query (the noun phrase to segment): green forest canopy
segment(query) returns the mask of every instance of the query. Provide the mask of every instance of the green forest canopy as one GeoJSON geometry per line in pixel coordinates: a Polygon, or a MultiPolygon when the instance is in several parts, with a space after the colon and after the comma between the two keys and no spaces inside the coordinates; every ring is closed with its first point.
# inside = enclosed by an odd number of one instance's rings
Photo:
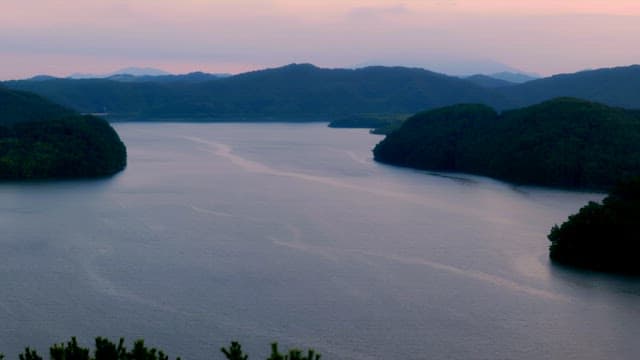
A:
{"type": "Polygon", "coordinates": [[[553,227],[548,237],[551,242],[550,251],[550,258],[559,263],[596,270],[640,275],[640,262],[637,257],[640,252],[640,237],[638,231],[638,221],[640,217],[640,177],[619,183],[601,203],[591,202],[561,225],[553,227]]]}
{"type": "Polygon", "coordinates": [[[113,128],[103,119],[91,116],[82,116],[70,110],[50,102],[34,94],[0,88],[0,143],[0,180],[12,180],[58,178],[98,177],[110,175],[122,170],[126,165],[126,148],[113,128]]]}
{"type": "Polygon", "coordinates": [[[530,107],[498,113],[490,107],[483,105],[456,105],[419,113],[408,119],[401,128],[387,136],[374,150],[375,159],[382,162],[421,169],[440,171],[463,172],[488,176],[521,184],[590,189],[609,189],[620,180],[640,175],[640,117],[634,112],[587,101],[569,98],[558,98],[530,107]]]}

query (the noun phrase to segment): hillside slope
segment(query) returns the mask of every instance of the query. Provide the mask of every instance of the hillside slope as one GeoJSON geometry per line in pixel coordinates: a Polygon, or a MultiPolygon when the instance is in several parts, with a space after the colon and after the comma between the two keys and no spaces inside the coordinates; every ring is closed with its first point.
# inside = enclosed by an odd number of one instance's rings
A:
{"type": "Polygon", "coordinates": [[[37,95],[31,93],[19,91],[13,91],[0,86],[0,125],[5,125],[19,122],[36,121],[73,114],[73,111],[53,103],[37,95]]]}
{"type": "Polygon", "coordinates": [[[598,102],[612,106],[634,109],[640,109],[640,64],[631,66],[610,68],[585,71],[569,74],[564,74],[527,82],[523,84],[495,89],[511,100],[514,106],[526,106],[558,97],[573,97],[598,102]]]}

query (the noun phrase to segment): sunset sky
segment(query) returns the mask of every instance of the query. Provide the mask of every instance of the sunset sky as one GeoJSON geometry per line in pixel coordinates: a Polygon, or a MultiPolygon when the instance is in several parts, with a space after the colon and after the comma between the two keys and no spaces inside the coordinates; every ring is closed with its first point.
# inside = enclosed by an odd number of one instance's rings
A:
{"type": "Polygon", "coordinates": [[[298,62],[310,62],[323,67],[351,67],[374,64],[418,66],[453,74],[500,71],[508,67],[544,75],[593,68],[640,63],[640,0],[402,0],[349,0],[108,0],[3,0],[0,15],[0,79],[21,78],[39,74],[66,75],[77,72],[103,73],[130,66],[150,66],[177,73],[199,70],[210,72],[237,72],[298,62]]]}

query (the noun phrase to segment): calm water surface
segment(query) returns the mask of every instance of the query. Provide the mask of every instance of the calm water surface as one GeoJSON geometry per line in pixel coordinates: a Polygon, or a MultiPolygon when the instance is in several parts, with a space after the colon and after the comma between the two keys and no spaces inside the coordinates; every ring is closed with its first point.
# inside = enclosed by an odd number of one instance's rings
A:
{"type": "Polygon", "coordinates": [[[437,175],[373,163],[370,149],[381,139],[361,130],[330,129],[321,124],[117,124],[117,129],[129,148],[129,167],[111,180],[0,185],[0,348],[11,360],[28,344],[47,354],[47,345],[78,335],[87,344],[96,336],[139,338],[185,359],[219,359],[218,347],[239,338],[254,359],[265,358],[271,341],[277,340],[285,346],[313,346],[329,359],[636,359],[640,350],[640,281],[554,267],[548,262],[546,236],[550,227],[600,195],[517,187],[479,177],[437,175]]]}

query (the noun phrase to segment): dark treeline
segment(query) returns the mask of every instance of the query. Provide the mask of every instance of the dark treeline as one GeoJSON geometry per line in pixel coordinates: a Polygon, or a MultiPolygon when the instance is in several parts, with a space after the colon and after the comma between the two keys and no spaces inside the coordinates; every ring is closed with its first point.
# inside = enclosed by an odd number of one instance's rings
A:
{"type": "Polygon", "coordinates": [[[293,64],[283,67],[252,72],[226,77],[207,76],[202,74],[132,78],[125,82],[121,77],[112,79],[61,79],[41,77],[35,79],[3,82],[6,87],[33,92],[82,113],[109,113],[115,118],[155,120],[188,118],[191,122],[195,118],[210,120],[236,119],[293,121],[308,118],[313,119],[371,113],[414,113],[421,110],[462,103],[479,103],[501,110],[527,106],[557,97],[574,97],[625,108],[640,108],[640,65],[578,72],[515,84],[486,76],[464,79],[415,68],[393,67],[370,67],[359,69],[322,69],[309,64],[293,64]]]}
{"type": "Polygon", "coordinates": [[[554,226],[548,237],[551,242],[550,251],[550,258],[559,263],[596,270],[640,275],[640,262],[637,257],[640,252],[640,235],[637,229],[640,216],[640,177],[632,180],[622,182],[615,187],[602,203],[591,202],[560,226],[554,226]]]}
{"type": "MultiPolygon", "coordinates": [[[[90,348],[82,347],[74,336],[70,341],[63,343],[55,344],[49,348],[49,360],[169,360],[169,356],[164,351],[147,347],[142,339],[135,341],[132,348],[128,349],[123,338],[116,343],[106,338],[99,337],[95,339],[93,352],[90,348]]],[[[305,352],[301,350],[293,348],[284,353],[280,353],[277,342],[271,345],[271,355],[265,360],[321,360],[321,355],[310,349],[305,352]]],[[[248,360],[249,356],[242,350],[242,346],[237,342],[233,341],[228,348],[222,347],[220,351],[226,360],[248,360]]],[[[44,360],[43,356],[34,349],[27,347],[23,352],[19,354],[19,360],[44,360]]],[[[5,360],[3,355],[0,353],[0,360],[5,360]]],[[[210,358],[209,355],[204,354],[203,358],[210,358]]],[[[180,360],[179,356],[175,359],[180,360]]]]}
{"type": "Polygon", "coordinates": [[[495,89],[500,93],[509,98],[512,107],[519,107],[531,105],[558,97],[574,97],[601,103],[611,106],[632,109],[640,109],[640,64],[631,66],[582,71],[577,73],[556,75],[551,77],[530,81],[519,85],[495,89]]]}
{"type": "Polygon", "coordinates": [[[405,121],[402,127],[389,135],[374,149],[375,159],[385,163],[437,171],[464,172],[488,176],[517,183],[570,188],[609,189],[620,180],[640,175],[640,118],[636,113],[591,102],[567,98],[561,98],[518,110],[506,111],[500,114],[485,105],[457,105],[419,113],[405,121]]]}
{"type": "Polygon", "coordinates": [[[389,126],[399,121],[401,121],[389,118],[385,118],[373,116],[359,115],[354,115],[352,116],[345,117],[334,120],[329,123],[329,127],[334,128],[366,128],[370,129],[389,126]]]}
{"type": "Polygon", "coordinates": [[[0,126],[0,179],[7,180],[58,178],[76,178],[108,176],[120,171],[126,166],[126,148],[115,131],[105,120],[96,117],[79,115],[44,121],[16,123],[12,125],[0,126]]]}
{"type": "Polygon", "coordinates": [[[0,180],[10,180],[60,178],[95,177],[110,175],[122,170],[126,165],[126,148],[115,131],[105,120],[90,116],[82,116],[68,109],[50,102],[37,95],[28,93],[0,88],[0,180]]]}
{"type": "Polygon", "coordinates": [[[362,128],[371,129],[371,133],[382,134],[387,134],[399,128],[404,120],[408,117],[408,115],[402,114],[362,114],[358,115],[355,115],[339,118],[330,122],[328,127],[337,128],[362,128]]]}

